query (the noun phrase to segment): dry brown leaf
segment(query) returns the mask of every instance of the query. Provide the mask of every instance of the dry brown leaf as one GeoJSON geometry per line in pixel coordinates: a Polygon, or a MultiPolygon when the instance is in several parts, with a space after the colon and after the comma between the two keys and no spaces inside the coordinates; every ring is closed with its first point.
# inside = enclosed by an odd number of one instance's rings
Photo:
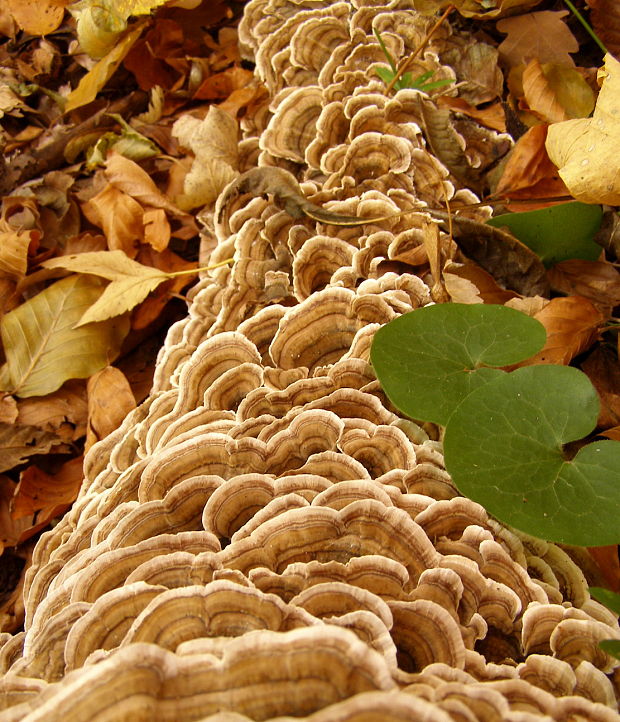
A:
{"type": "Polygon", "coordinates": [[[196,91],[193,99],[216,100],[227,98],[235,91],[246,87],[254,83],[254,73],[238,66],[235,66],[220,73],[208,76],[202,83],[196,91]]]}
{"type": "Polygon", "coordinates": [[[516,293],[501,288],[492,276],[477,265],[469,261],[462,263],[457,263],[450,261],[444,266],[443,277],[445,286],[452,301],[456,303],[474,303],[503,304],[516,297],[516,293]]]}
{"type": "Polygon", "coordinates": [[[496,26],[499,31],[507,36],[498,48],[501,59],[510,66],[514,67],[535,58],[541,63],[553,62],[574,66],[574,62],[570,54],[578,51],[579,45],[563,18],[569,14],[568,9],[559,11],[541,11],[517,15],[513,17],[505,18],[497,22],[496,26]]]}
{"type": "Polygon", "coordinates": [[[437,100],[438,107],[446,107],[476,120],[481,124],[487,127],[502,133],[506,132],[506,120],[504,111],[501,103],[497,102],[490,106],[479,109],[471,105],[462,98],[447,96],[440,96],[437,100]]]}
{"type": "Polygon", "coordinates": [[[17,420],[18,412],[17,402],[13,396],[5,395],[0,397],[0,423],[12,424],[17,420]]]}
{"type": "Polygon", "coordinates": [[[164,210],[159,208],[145,210],[143,217],[144,231],[144,241],[156,251],[162,251],[167,247],[170,240],[170,225],[168,221],[164,210]]]}
{"type": "Polygon", "coordinates": [[[522,312],[529,316],[534,316],[542,310],[551,300],[538,296],[530,296],[532,297],[515,298],[505,303],[506,306],[522,312]]]}
{"type": "Polygon", "coordinates": [[[137,23],[115,44],[107,55],[100,60],[96,64],[80,81],[77,87],[69,94],[65,108],[65,112],[69,112],[93,101],[101,89],[105,86],[142,32],[145,25],[143,21],[137,23]]]}
{"type": "Polygon", "coordinates": [[[255,81],[254,84],[235,90],[222,102],[217,106],[222,110],[228,113],[231,117],[236,118],[242,109],[247,109],[247,116],[252,117],[253,108],[258,106],[268,98],[268,92],[264,86],[255,81]]]}
{"type": "Polygon", "coordinates": [[[67,2],[60,0],[38,0],[34,3],[30,0],[6,0],[10,12],[18,26],[27,33],[33,35],[48,35],[58,28],[62,21],[67,2]]]}
{"type": "Polygon", "coordinates": [[[449,0],[415,0],[414,5],[415,9],[426,15],[432,15],[445,8],[449,5],[453,5],[462,16],[483,19],[497,18],[508,13],[513,14],[518,10],[524,11],[529,9],[540,3],[542,0],[499,0],[490,4],[482,0],[454,0],[450,3],[449,0]]]}
{"type": "Polygon", "coordinates": [[[611,205],[620,205],[620,155],[610,150],[620,147],[620,63],[609,54],[605,56],[605,67],[598,72],[602,85],[592,118],[574,119],[552,125],[549,129],[546,145],[549,156],[559,169],[559,174],[574,197],[585,203],[605,203],[611,205]]]}
{"type": "Polygon", "coordinates": [[[135,257],[139,243],[143,240],[144,229],[143,224],[143,208],[136,200],[112,185],[108,185],[94,197],[82,204],[82,210],[89,221],[103,230],[110,250],[121,250],[130,258],[135,257]]]}
{"type": "Polygon", "coordinates": [[[111,153],[106,160],[105,174],[111,185],[140,202],[144,206],[151,206],[155,208],[161,208],[175,215],[182,215],[178,208],[159,190],[148,173],[133,161],[117,153],[111,153]]]}
{"type": "Polygon", "coordinates": [[[522,78],[524,97],[530,112],[542,121],[548,123],[556,123],[573,118],[586,118],[591,112],[595,101],[593,92],[582,76],[576,69],[555,63],[546,63],[542,64],[534,57],[524,69],[522,78]]]}
{"type": "MultiPolygon", "coordinates": [[[[453,220],[454,240],[465,255],[491,274],[495,280],[502,288],[509,289],[526,296],[545,295],[549,292],[545,268],[538,256],[509,232],[460,216],[455,216],[453,220]]],[[[445,231],[450,226],[445,221],[442,225],[445,231]]]]}
{"type": "Polygon", "coordinates": [[[27,269],[27,265],[28,251],[30,244],[33,240],[38,241],[42,234],[37,230],[19,232],[15,231],[0,232],[0,274],[18,282],[25,276],[27,269]]]}
{"type": "Polygon", "coordinates": [[[191,65],[185,57],[187,50],[187,40],[180,25],[172,19],[158,17],[147,33],[135,43],[124,62],[124,67],[134,75],[139,86],[142,90],[147,91],[157,86],[169,90],[178,85],[191,69],[191,65]]]}
{"type": "Polygon", "coordinates": [[[12,423],[6,423],[0,422],[0,471],[5,471],[23,463],[33,454],[47,454],[53,446],[59,444],[59,439],[53,434],[33,426],[16,426],[12,423]]]}
{"type": "Polygon", "coordinates": [[[10,478],[4,475],[0,475],[0,554],[5,547],[15,546],[31,527],[33,522],[33,516],[16,520],[11,517],[11,505],[14,496],[16,485],[10,478]]]}
{"type": "MultiPolygon", "coordinates": [[[[48,474],[36,466],[31,465],[20,474],[20,480],[15,491],[11,506],[11,515],[13,519],[18,520],[43,509],[43,516],[60,506],[69,505],[74,501],[79,491],[83,478],[83,456],[79,456],[64,463],[56,474],[48,474]]],[[[38,517],[37,522],[44,521],[38,517]]]]}
{"type": "Polygon", "coordinates": [[[129,382],[120,370],[109,365],[90,378],[87,385],[88,403],[88,424],[85,448],[85,452],[95,443],[104,438],[118,427],[130,411],[134,409],[136,404],[129,382]]]}
{"type": "MultiPolygon", "coordinates": [[[[189,274],[170,279],[157,287],[132,314],[131,325],[133,330],[139,330],[145,328],[159,316],[165,306],[170,300],[173,294],[177,294],[194,279],[193,275],[189,274]]],[[[138,258],[143,264],[158,268],[167,273],[188,270],[197,268],[197,263],[186,261],[168,249],[158,253],[148,247],[141,247],[138,258]]]]}
{"type": "Polygon", "coordinates": [[[620,4],[615,0],[588,0],[588,4],[591,9],[589,18],[597,35],[605,45],[610,53],[613,53],[616,57],[620,55],[620,4]]]}
{"type": "Polygon", "coordinates": [[[620,304],[620,275],[612,264],[605,262],[580,260],[576,259],[558,263],[548,270],[548,278],[553,289],[565,294],[582,296],[589,299],[598,305],[612,307],[620,304]]]}
{"type": "Polygon", "coordinates": [[[535,319],[542,323],[546,330],[547,336],[545,346],[534,356],[522,362],[516,366],[525,366],[541,364],[567,364],[577,355],[588,349],[597,338],[599,334],[599,328],[606,318],[591,302],[584,298],[576,296],[554,298],[540,311],[534,315],[535,319]]]}
{"type": "Polygon", "coordinates": [[[195,157],[191,169],[185,178],[183,195],[178,200],[184,209],[190,209],[213,202],[221,192],[238,174],[238,125],[234,118],[216,106],[211,106],[205,118],[200,120],[188,115],[183,116],[174,123],[172,134],[182,146],[191,150],[195,157]]]}
{"type": "Polygon", "coordinates": [[[617,354],[607,346],[597,346],[580,367],[588,376],[598,392],[601,403],[598,421],[599,428],[606,429],[620,425],[620,367],[617,354]]]}
{"type": "Polygon", "coordinates": [[[620,592],[620,561],[618,545],[608,545],[610,546],[588,548],[588,552],[595,562],[602,573],[610,589],[616,593],[620,592]]]}
{"type": "MultiPolygon", "coordinates": [[[[559,177],[557,169],[548,157],[545,147],[547,132],[547,125],[538,125],[529,129],[517,142],[510,154],[501,178],[495,190],[496,195],[502,197],[515,198],[552,197],[567,194],[567,189],[559,177]]],[[[529,204],[528,209],[533,210],[533,206],[529,204]]]]}
{"type": "Polygon", "coordinates": [[[480,184],[480,172],[471,166],[461,144],[461,140],[453,125],[450,111],[445,108],[440,108],[432,101],[419,94],[418,103],[423,121],[426,138],[433,153],[448,169],[456,179],[469,188],[476,190],[480,184]]]}
{"type": "Polygon", "coordinates": [[[620,441],[620,425],[605,430],[600,432],[599,435],[612,440],[620,441]]]}
{"type": "Polygon", "coordinates": [[[18,414],[17,419],[18,425],[36,427],[52,433],[62,441],[67,443],[75,441],[85,435],[87,416],[86,385],[84,380],[73,379],[68,381],[58,390],[45,396],[19,400],[17,407],[18,414]]]}

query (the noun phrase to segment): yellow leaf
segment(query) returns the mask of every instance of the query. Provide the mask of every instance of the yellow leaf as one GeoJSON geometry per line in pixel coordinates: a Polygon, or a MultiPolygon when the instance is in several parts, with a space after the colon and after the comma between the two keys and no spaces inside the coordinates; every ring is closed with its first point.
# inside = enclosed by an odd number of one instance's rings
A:
{"type": "Polygon", "coordinates": [[[73,275],[55,283],[4,316],[0,322],[0,329],[6,357],[6,372],[0,375],[5,390],[21,397],[40,396],[56,391],[67,379],[88,377],[108,364],[118,356],[121,343],[129,329],[128,318],[118,319],[77,329],[72,328],[83,314],[100,296],[103,284],[101,280],[92,276],[73,275]]]}
{"type": "Polygon", "coordinates": [[[39,233],[36,231],[12,231],[8,232],[0,232],[0,274],[19,281],[26,274],[27,266],[27,254],[29,245],[32,239],[32,234],[39,233]]]}
{"type": "Polygon", "coordinates": [[[605,203],[611,205],[620,205],[620,155],[613,150],[620,147],[620,63],[607,53],[604,69],[598,72],[604,78],[592,118],[570,120],[550,125],[548,132],[546,146],[549,157],[559,169],[559,174],[575,199],[587,203],[605,203]]]}
{"type": "Polygon", "coordinates": [[[112,49],[107,55],[97,62],[95,66],[81,79],[76,89],[69,94],[65,108],[66,113],[93,101],[101,89],[105,86],[142,32],[145,25],[144,20],[136,24],[112,49]]]}
{"type": "Polygon", "coordinates": [[[114,281],[108,285],[99,299],[85,312],[76,325],[76,328],[95,322],[104,320],[127,312],[143,301],[151,291],[166,279],[165,274],[158,277],[145,277],[141,278],[129,277],[122,280],[114,281]]]}
{"type": "Polygon", "coordinates": [[[126,18],[130,16],[148,15],[155,9],[165,4],[168,0],[112,0],[109,4],[118,15],[126,18]]]}
{"type": "Polygon", "coordinates": [[[58,0],[38,0],[34,3],[30,0],[6,0],[9,10],[15,21],[23,31],[32,35],[46,35],[57,29],[63,20],[65,2],[58,0]]]}
{"type": "Polygon", "coordinates": [[[92,274],[105,278],[112,281],[123,280],[128,277],[141,278],[164,278],[168,277],[163,271],[157,270],[134,261],[128,257],[120,250],[104,251],[88,252],[50,259],[41,263],[44,268],[63,268],[72,272],[92,274]]]}
{"type": "Polygon", "coordinates": [[[141,168],[138,164],[118,153],[113,153],[107,158],[105,174],[111,185],[135,199],[143,205],[158,208],[162,208],[176,215],[182,214],[177,207],[161,193],[148,173],[141,168]]]}
{"type": "Polygon", "coordinates": [[[191,169],[184,181],[184,194],[177,200],[183,209],[190,209],[213,202],[224,188],[238,175],[238,126],[236,120],[230,115],[216,106],[211,106],[204,119],[200,120],[188,115],[183,116],[176,121],[173,127],[172,134],[183,147],[191,149],[195,156],[191,169]]]}
{"type": "Polygon", "coordinates": [[[77,323],[76,328],[97,321],[102,321],[129,311],[146,298],[148,294],[169,277],[165,272],[148,267],[131,260],[121,251],[85,253],[52,259],[41,264],[48,268],[64,268],[70,271],[97,275],[112,281],[105,289],[101,295],[83,314],[77,323]]]}
{"type": "Polygon", "coordinates": [[[525,98],[530,110],[539,118],[547,123],[559,122],[573,118],[585,118],[591,113],[595,102],[594,93],[576,69],[556,63],[546,63],[542,64],[536,59],[532,59],[523,72],[523,87],[525,98]]]}

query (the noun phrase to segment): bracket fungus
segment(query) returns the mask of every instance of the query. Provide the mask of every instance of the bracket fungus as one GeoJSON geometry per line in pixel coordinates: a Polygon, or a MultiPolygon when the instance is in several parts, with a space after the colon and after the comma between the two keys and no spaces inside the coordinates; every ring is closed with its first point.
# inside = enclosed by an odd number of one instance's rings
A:
{"type": "MultiPolygon", "coordinates": [[[[24,585],[25,631],[0,635],[0,722],[131,720],[308,720],[312,722],[406,722],[481,722],[618,721],[618,662],[597,646],[602,638],[620,639],[617,619],[589,597],[585,574],[564,550],[503,528],[477,504],[459,496],[443,466],[441,447],[432,431],[398,415],[382,393],[368,361],[374,331],[390,319],[431,302],[431,289],[412,269],[424,262],[424,224],[433,220],[419,208],[448,199],[476,199],[463,183],[502,152],[508,137],[457,119],[454,111],[433,112],[433,100],[410,88],[389,97],[373,70],[386,62],[373,30],[378,30],[394,55],[411,54],[434,22],[416,11],[411,0],[249,0],[239,30],[240,47],[270,94],[265,106],[241,124],[240,172],[255,166],[292,171],[310,203],[326,208],[325,217],[292,217],[269,197],[235,197],[226,191],[202,214],[217,242],[209,261],[233,257],[235,262],[201,279],[192,293],[188,316],[171,327],[159,356],[151,395],[118,429],[88,452],[81,495],[66,516],[38,541],[24,585]],[[329,224],[335,213],[361,217],[354,225],[329,224]]],[[[418,70],[459,81],[450,93],[474,92],[469,63],[456,60],[480,42],[443,24],[418,60],[418,70]]]]}

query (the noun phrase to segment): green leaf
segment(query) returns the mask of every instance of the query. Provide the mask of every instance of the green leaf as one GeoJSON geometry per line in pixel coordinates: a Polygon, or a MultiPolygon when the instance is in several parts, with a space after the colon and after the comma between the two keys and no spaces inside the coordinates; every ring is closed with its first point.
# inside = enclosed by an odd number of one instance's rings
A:
{"type": "Polygon", "coordinates": [[[460,492],[482,505],[501,521],[525,532],[551,541],[583,546],[602,546],[620,542],[618,514],[620,507],[620,442],[612,441],[595,442],[581,448],[571,461],[565,455],[563,445],[581,439],[595,429],[599,408],[597,393],[586,375],[574,368],[561,366],[530,366],[500,376],[465,398],[452,415],[445,430],[444,449],[446,466],[460,492]]]}
{"type": "Polygon", "coordinates": [[[390,83],[394,75],[392,71],[386,68],[376,67],[375,72],[380,79],[387,85],[390,83]]]}
{"type": "Polygon", "coordinates": [[[589,590],[590,594],[596,599],[617,615],[620,615],[620,594],[615,593],[607,589],[599,587],[590,587],[589,590]]]}
{"type": "Polygon", "coordinates": [[[616,640],[604,640],[598,643],[601,649],[617,659],[620,659],[620,641],[616,640]]]}
{"type": "Polygon", "coordinates": [[[594,261],[600,256],[601,247],[592,240],[601,225],[603,214],[601,207],[577,202],[571,202],[529,212],[504,214],[486,221],[490,225],[498,228],[507,227],[523,243],[536,253],[547,267],[564,260],[579,259],[594,261]]]}
{"type": "Polygon", "coordinates": [[[77,329],[72,328],[87,309],[100,297],[104,284],[102,280],[93,276],[72,275],[55,283],[5,315],[0,323],[0,330],[6,358],[6,372],[1,374],[4,390],[22,397],[46,395],[56,390],[68,379],[88,377],[113,361],[118,355],[121,344],[129,329],[128,318],[119,318],[77,329]]]}
{"type": "Polygon", "coordinates": [[[377,331],[372,344],[370,358],[381,385],[394,405],[410,417],[445,425],[456,407],[472,390],[503,374],[497,367],[516,363],[533,355],[543,347],[546,337],[544,327],[537,321],[516,310],[497,305],[444,304],[422,308],[398,317],[377,331]]]}

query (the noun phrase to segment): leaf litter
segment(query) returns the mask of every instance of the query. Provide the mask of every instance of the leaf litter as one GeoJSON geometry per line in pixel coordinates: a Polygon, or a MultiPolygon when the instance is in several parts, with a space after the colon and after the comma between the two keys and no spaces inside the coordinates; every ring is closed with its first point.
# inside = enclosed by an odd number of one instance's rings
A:
{"type": "MultiPolygon", "coordinates": [[[[251,122],[268,96],[250,69],[242,66],[234,30],[240,8],[221,0],[186,9],[155,1],[85,0],[66,13],[64,3],[9,0],[2,25],[6,60],[0,78],[0,111],[5,152],[13,154],[0,183],[4,196],[0,221],[0,294],[3,300],[1,327],[5,362],[0,368],[0,436],[6,474],[0,511],[1,542],[12,545],[37,532],[78,490],[59,469],[77,469],[82,446],[104,437],[121,421],[148,384],[148,361],[135,375],[128,364],[135,333],[157,335],[171,320],[168,308],[198,272],[199,227],[192,212],[214,202],[231,182],[242,185],[244,166],[238,154],[238,122],[251,122]],[[64,461],[53,474],[28,459],[59,452],[64,461]],[[67,54],[66,37],[79,40],[79,51],[67,54]],[[28,41],[8,46],[17,36],[28,41]],[[10,508],[24,515],[12,520],[10,508]]],[[[565,11],[533,10],[534,1],[506,0],[490,8],[464,0],[453,3],[458,13],[475,19],[499,47],[483,57],[465,54],[457,60],[479,67],[479,83],[458,94],[444,91],[435,104],[422,100],[421,113],[431,147],[463,185],[491,191],[488,200],[512,211],[549,207],[549,197],[576,198],[590,204],[619,204],[620,174],[605,149],[617,142],[617,61],[608,55],[596,85],[592,63],[581,64],[580,48],[565,11]],[[513,149],[497,168],[473,170],[450,119],[456,114],[512,135],[513,149]]],[[[433,210],[436,221],[452,234],[459,250],[448,253],[429,242],[401,259],[426,274],[430,248],[436,290],[443,300],[471,303],[501,303],[526,309],[545,325],[549,339],[538,362],[568,363],[589,354],[582,366],[606,401],[597,432],[615,434],[618,390],[615,309],[620,303],[620,283],[615,246],[598,233],[602,256],[566,260],[549,266],[509,232],[487,226],[438,199],[433,210]]],[[[339,215],[299,194],[297,185],[275,182],[272,175],[247,190],[271,193],[291,213],[337,226],[359,225],[374,219],[339,215]]],[[[591,21],[613,53],[620,38],[617,3],[593,0],[591,21]]],[[[443,5],[437,0],[423,0],[419,9],[433,13],[443,5]]]]}

